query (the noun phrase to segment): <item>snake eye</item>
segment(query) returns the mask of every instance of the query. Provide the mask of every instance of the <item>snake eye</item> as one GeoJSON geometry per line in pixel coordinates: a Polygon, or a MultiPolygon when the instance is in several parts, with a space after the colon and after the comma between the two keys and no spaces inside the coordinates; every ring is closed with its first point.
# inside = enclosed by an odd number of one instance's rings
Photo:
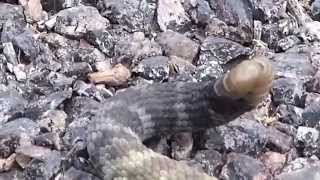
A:
{"type": "Polygon", "coordinates": [[[274,78],[272,66],[271,65],[266,58],[262,57],[256,57],[255,59],[243,61],[234,68],[225,76],[224,81],[224,87],[229,94],[237,98],[244,98],[251,103],[255,104],[268,93],[272,85],[273,79],[274,78]]]}

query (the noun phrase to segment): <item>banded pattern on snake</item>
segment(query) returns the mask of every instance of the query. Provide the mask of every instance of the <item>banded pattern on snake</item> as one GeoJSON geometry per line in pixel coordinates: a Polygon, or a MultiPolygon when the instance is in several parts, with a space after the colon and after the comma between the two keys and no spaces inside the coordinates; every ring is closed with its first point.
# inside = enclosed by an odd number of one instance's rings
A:
{"type": "Polygon", "coordinates": [[[273,71],[271,65],[268,60],[262,57],[258,57],[251,60],[244,61],[237,65],[227,73],[213,81],[192,83],[188,82],[172,82],[135,87],[131,87],[109,99],[99,110],[88,128],[88,149],[90,160],[101,178],[105,180],[213,180],[217,178],[209,176],[200,170],[194,169],[186,164],[169,158],[155,152],[143,145],[144,140],[160,133],[173,133],[187,131],[204,130],[208,128],[225,124],[246,112],[253,109],[269,92],[273,79],[273,71]]]}

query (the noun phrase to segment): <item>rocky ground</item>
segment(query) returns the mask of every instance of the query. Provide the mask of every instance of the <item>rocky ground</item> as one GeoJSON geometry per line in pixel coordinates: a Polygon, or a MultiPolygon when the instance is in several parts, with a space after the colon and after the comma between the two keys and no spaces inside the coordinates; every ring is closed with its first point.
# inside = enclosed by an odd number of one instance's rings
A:
{"type": "Polygon", "coordinates": [[[98,179],[84,170],[86,153],[81,151],[75,159],[69,156],[72,149],[85,137],[84,130],[92,115],[91,109],[124,88],[149,83],[175,81],[203,81],[216,78],[242,60],[258,55],[267,56],[274,66],[276,77],[269,97],[256,109],[228,124],[200,133],[182,133],[171,136],[155,137],[144,143],[149,147],[172,158],[189,163],[223,180],[265,180],[269,179],[286,180],[320,180],[320,174],[320,70],[320,0],[142,0],[0,0],[0,173],[0,179],[98,179]]]}

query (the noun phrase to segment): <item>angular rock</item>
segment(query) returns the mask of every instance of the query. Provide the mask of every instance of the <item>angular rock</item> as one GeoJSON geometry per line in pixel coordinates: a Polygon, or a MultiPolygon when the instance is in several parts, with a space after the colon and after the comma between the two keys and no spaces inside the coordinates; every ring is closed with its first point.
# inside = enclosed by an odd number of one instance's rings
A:
{"type": "Polygon", "coordinates": [[[39,122],[38,123],[42,129],[42,131],[52,132],[63,133],[65,132],[66,125],[66,121],[67,115],[64,111],[58,110],[47,110],[49,111],[44,112],[40,118],[39,122]]]}
{"type": "Polygon", "coordinates": [[[31,32],[31,30],[26,29],[20,34],[13,38],[13,42],[14,46],[18,47],[23,53],[24,57],[28,59],[25,60],[28,62],[34,61],[40,52],[40,48],[38,43],[33,36],[35,35],[31,32]]]}
{"type": "Polygon", "coordinates": [[[83,81],[82,81],[79,80],[74,83],[73,90],[75,92],[80,96],[92,97],[98,101],[100,102],[104,100],[106,98],[108,98],[113,95],[111,91],[105,88],[99,88],[93,84],[88,84],[83,81]]]}
{"type": "Polygon", "coordinates": [[[13,20],[18,23],[24,24],[24,25],[26,24],[24,18],[23,7],[19,5],[16,5],[4,3],[0,2],[0,26],[2,26],[5,22],[9,20],[13,20]]]}
{"type": "Polygon", "coordinates": [[[231,40],[238,42],[242,44],[251,43],[253,36],[254,29],[253,28],[253,8],[249,0],[223,0],[219,1],[213,0],[209,0],[210,6],[213,10],[215,17],[218,17],[214,20],[209,22],[206,28],[206,32],[210,35],[215,35],[220,37],[224,37],[231,40]]]}
{"type": "Polygon", "coordinates": [[[51,85],[56,88],[62,90],[62,89],[66,89],[72,85],[74,81],[75,78],[73,77],[68,77],[63,74],[59,73],[58,73],[53,72],[49,73],[47,77],[50,84],[51,85]]]}
{"type": "Polygon", "coordinates": [[[25,116],[33,119],[37,119],[40,118],[43,113],[49,110],[54,110],[58,107],[65,101],[70,98],[71,98],[72,93],[71,89],[67,89],[69,90],[59,91],[55,92],[47,95],[46,96],[42,96],[33,100],[33,101],[29,103],[25,112],[25,116]]]}
{"type": "Polygon", "coordinates": [[[301,126],[299,126],[297,131],[295,143],[297,148],[301,150],[304,156],[309,157],[316,153],[318,153],[317,152],[319,148],[319,132],[317,129],[301,126]]]}
{"type": "Polygon", "coordinates": [[[86,79],[87,74],[92,72],[93,71],[92,68],[89,63],[83,62],[66,62],[62,64],[62,68],[60,72],[64,74],[68,77],[72,77],[73,76],[77,77],[77,79],[86,79]]]}
{"type": "Polygon", "coordinates": [[[21,117],[24,111],[26,104],[27,106],[27,101],[16,92],[14,91],[7,91],[3,92],[0,92],[0,125],[5,123],[10,120],[12,120],[18,117],[21,117]]]}
{"type": "Polygon", "coordinates": [[[185,160],[189,158],[190,158],[192,149],[193,147],[193,140],[192,133],[184,132],[180,133],[178,133],[174,135],[173,136],[171,139],[171,157],[176,160],[185,160]]]}
{"type": "Polygon", "coordinates": [[[294,47],[294,46],[299,44],[300,42],[301,44],[301,40],[298,37],[294,35],[289,35],[291,36],[288,36],[280,40],[279,40],[277,45],[278,47],[277,49],[280,51],[285,51],[289,49],[290,48],[294,47]]]}
{"type": "Polygon", "coordinates": [[[52,19],[56,21],[56,23],[54,27],[54,31],[60,34],[61,34],[75,38],[80,38],[84,36],[86,34],[91,31],[97,31],[97,30],[101,31],[108,27],[109,23],[108,19],[104,18],[101,16],[96,8],[89,6],[84,6],[79,6],[66,9],[60,11],[51,18],[52,19]]]}
{"type": "Polygon", "coordinates": [[[309,127],[318,127],[320,126],[319,121],[320,123],[320,107],[319,102],[314,102],[306,107],[303,112],[302,115],[303,120],[305,121],[305,125],[309,127]]]}
{"type": "Polygon", "coordinates": [[[99,180],[99,178],[93,176],[93,175],[83,171],[76,169],[73,167],[72,167],[65,172],[60,175],[62,176],[56,176],[58,177],[57,180],[73,179],[90,180],[99,180]]]}
{"type": "Polygon", "coordinates": [[[271,89],[273,103],[276,105],[282,104],[298,106],[299,107],[304,107],[305,101],[305,96],[303,87],[303,83],[299,80],[294,78],[279,78],[281,79],[276,79],[273,84],[272,91],[271,89]]]}
{"type": "Polygon", "coordinates": [[[247,57],[251,54],[251,50],[250,49],[245,47],[238,43],[222,38],[215,37],[213,36],[208,36],[202,43],[200,49],[200,54],[199,59],[196,65],[200,65],[204,64],[208,61],[212,61],[223,66],[232,60],[235,60],[239,58],[247,57]]]}
{"type": "Polygon", "coordinates": [[[284,123],[291,124],[289,125],[294,125],[296,128],[304,123],[302,117],[303,109],[292,105],[288,105],[280,104],[278,107],[277,112],[279,115],[279,120],[284,123]]]}
{"type": "Polygon", "coordinates": [[[267,147],[273,151],[277,152],[284,153],[288,152],[293,146],[293,138],[290,136],[272,127],[268,127],[267,130],[267,147]]]}
{"type": "MultiPolygon", "coordinates": [[[[3,43],[3,53],[6,59],[6,63],[9,63],[12,65],[17,65],[18,63],[17,56],[12,43],[10,42],[6,43],[3,43]]],[[[6,65],[9,66],[8,64],[6,65]]]]}
{"type": "Polygon", "coordinates": [[[145,37],[145,35],[141,32],[137,32],[119,41],[115,44],[114,51],[115,58],[113,58],[112,64],[115,65],[119,63],[127,64],[130,65],[134,65],[138,63],[141,59],[153,56],[157,56],[162,55],[162,50],[160,45],[156,42],[145,37]]]}
{"type": "Polygon", "coordinates": [[[157,6],[157,21],[160,28],[163,31],[171,30],[176,31],[180,31],[186,28],[190,25],[190,20],[185,11],[183,5],[182,6],[183,1],[179,0],[159,0],[157,6]]]}
{"type": "Polygon", "coordinates": [[[263,22],[264,23],[271,23],[276,22],[281,19],[281,17],[285,16],[286,14],[286,12],[287,4],[285,0],[260,0],[262,1],[255,0],[251,0],[253,1],[254,11],[254,18],[259,20],[263,22]]]}
{"type": "Polygon", "coordinates": [[[316,0],[312,3],[311,7],[311,11],[313,18],[314,19],[318,21],[320,21],[320,1],[318,0],[316,0]]]}
{"type": "Polygon", "coordinates": [[[92,44],[99,48],[99,50],[105,54],[109,57],[113,57],[115,55],[114,48],[114,47],[117,43],[118,42],[124,39],[125,39],[126,36],[129,36],[127,32],[121,30],[123,29],[119,28],[111,28],[113,29],[101,30],[97,30],[88,32],[85,36],[85,39],[92,44]]]}
{"type": "Polygon", "coordinates": [[[206,147],[209,149],[214,149],[220,151],[230,151],[239,153],[252,154],[258,153],[263,150],[267,142],[269,136],[268,131],[265,127],[254,120],[248,119],[243,119],[239,118],[225,126],[221,126],[214,129],[208,129],[206,136],[207,136],[206,147]]]}
{"type": "Polygon", "coordinates": [[[148,80],[153,80],[159,82],[166,80],[169,78],[169,58],[168,58],[164,56],[156,56],[144,59],[143,59],[133,71],[134,72],[138,73],[140,76],[148,80]]]}
{"type": "Polygon", "coordinates": [[[207,25],[207,24],[210,19],[214,14],[214,12],[211,8],[209,2],[205,0],[199,0],[197,1],[189,0],[190,2],[186,1],[188,2],[185,1],[183,5],[191,18],[193,22],[199,25],[207,25]]]}
{"type": "Polygon", "coordinates": [[[194,161],[200,163],[204,171],[211,176],[218,176],[222,166],[223,166],[222,157],[222,155],[218,152],[214,150],[201,150],[203,151],[198,151],[194,157],[194,161]]]}
{"type": "Polygon", "coordinates": [[[14,170],[16,169],[12,170],[11,170],[7,172],[4,172],[0,173],[0,179],[3,180],[8,180],[6,179],[15,180],[19,180],[24,178],[22,172],[18,170],[14,170]]]}
{"type": "Polygon", "coordinates": [[[249,156],[243,155],[242,154],[230,153],[227,158],[227,163],[223,167],[220,176],[221,179],[226,180],[253,179],[266,180],[270,179],[271,178],[267,171],[265,167],[260,161],[253,158],[249,156]]]}
{"type": "Polygon", "coordinates": [[[320,102],[320,94],[316,93],[306,93],[305,106],[307,107],[317,102],[320,102]]]}
{"type": "Polygon", "coordinates": [[[112,24],[117,24],[121,25],[124,29],[130,32],[134,32],[138,31],[147,32],[151,31],[152,27],[153,20],[155,13],[155,4],[152,3],[146,0],[105,0],[104,2],[105,10],[103,13],[105,17],[106,17],[110,20],[112,24]]]}
{"type": "Polygon", "coordinates": [[[295,19],[289,18],[284,18],[274,23],[267,24],[262,27],[262,29],[261,40],[267,44],[270,49],[277,49],[278,43],[279,41],[287,36],[294,34],[294,30],[298,29],[298,26],[295,19]]]}
{"type": "Polygon", "coordinates": [[[275,177],[275,180],[299,180],[303,179],[314,180],[318,180],[320,175],[319,173],[320,167],[320,161],[309,158],[297,158],[297,159],[289,163],[282,171],[282,173],[275,177]]]}
{"type": "Polygon", "coordinates": [[[15,119],[7,123],[2,125],[0,128],[0,136],[3,136],[10,135],[19,137],[25,134],[31,137],[33,137],[39,134],[40,130],[40,128],[38,124],[31,120],[26,118],[17,118],[19,119],[15,119]]]}
{"type": "Polygon", "coordinates": [[[36,136],[33,140],[35,145],[38,146],[46,147],[52,149],[58,150],[62,150],[62,140],[59,135],[59,133],[55,133],[48,132],[50,133],[46,133],[36,136]]]}
{"type": "Polygon", "coordinates": [[[259,157],[260,161],[265,165],[268,170],[270,174],[274,175],[279,173],[286,163],[286,155],[275,152],[270,151],[263,154],[259,157]]]}
{"type": "Polygon", "coordinates": [[[30,145],[32,146],[23,147],[18,151],[19,153],[33,158],[27,166],[23,173],[26,179],[49,179],[53,177],[60,169],[61,162],[62,156],[61,158],[61,153],[57,151],[52,151],[48,149],[42,147],[36,146],[30,145]]]}
{"type": "Polygon", "coordinates": [[[309,81],[305,83],[306,89],[308,92],[319,93],[320,93],[320,71],[317,71],[317,72],[309,81]]]}
{"type": "Polygon", "coordinates": [[[272,58],[271,59],[271,63],[273,64],[275,75],[279,77],[296,78],[303,80],[308,80],[313,77],[316,72],[314,67],[312,66],[311,61],[308,54],[306,53],[287,52],[285,53],[278,53],[272,58]]]}
{"type": "Polygon", "coordinates": [[[89,47],[81,47],[81,45],[80,43],[80,48],[78,49],[76,55],[75,53],[74,61],[79,62],[86,62],[92,65],[97,62],[100,62],[105,61],[106,58],[104,54],[97,49],[89,45],[87,46],[89,47]]]}
{"type": "Polygon", "coordinates": [[[0,135],[0,158],[8,158],[11,154],[15,152],[15,150],[19,143],[19,137],[13,134],[7,133],[9,134],[4,134],[0,135]]]}
{"type": "Polygon", "coordinates": [[[157,41],[161,46],[163,48],[164,52],[167,56],[176,56],[184,59],[192,63],[195,59],[197,55],[199,49],[199,45],[198,44],[182,34],[172,31],[167,31],[159,34],[157,38],[157,41]]]}

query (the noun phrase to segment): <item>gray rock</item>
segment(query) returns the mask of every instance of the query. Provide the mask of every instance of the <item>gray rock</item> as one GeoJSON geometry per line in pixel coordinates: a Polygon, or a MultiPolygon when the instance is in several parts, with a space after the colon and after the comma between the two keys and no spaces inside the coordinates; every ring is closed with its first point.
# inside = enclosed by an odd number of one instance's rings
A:
{"type": "Polygon", "coordinates": [[[73,91],[77,93],[80,97],[81,96],[91,97],[100,102],[102,101],[106,98],[108,98],[113,95],[111,91],[105,88],[97,88],[95,85],[86,83],[83,81],[78,80],[74,83],[73,87],[73,91]]]}
{"type": "Polygon", "coordinates": [[[25,118],[17,118],[19,119],[15,119],[7,123],[2,125],[0,128],[0,136],[11,135],[20,137],[23,134],[25,134],[31,137],[33,137],[39,134],[40,130],[40,129],[39,125],[35,122],[29,119],[25,118]]]}
{"type": "Polygon", "coordinates": [[[4,92],[0,92],[0,125],[4,124],[5,123],[10,120],[12,120],[18,117],[21,117],[25,109],[26,104],[27,106],[27,101],[16,92],[14,91],[6,91],[4,92]]]}
{"type": "Polygon", "coordinates": [[[288,152],[293,146],[293,139],[291,136],[284,133],[275,128],[270,126],[270,127],[267,128],[267,147],[273,151],[277,152],[284,153],[288,152]]]}
{"type": "Polygon", "coordinates": [[[166,80],[169,78],[169,58],[168,58],[164,56],[155,56],[153,57],[147,58],[142,60],[138,65],[138,66],[133,69],[133,72],[137,73],[142,77],[148,80],[153,80],[159,82],[166,80]]]}
{"type": "Polygon", "coordinates": [[[69,147],[70,147],[78,140],[86,140],[86,130],[87,126],[91,119],[94,115],[95,111],[100,107],[100,103],[99,103],[91,98],[85,97],[76,96],[70,100],[70,102],[65,104],[65,111],[68,115],[68,122],[71,122],[70,123],[63,137],[63,142],[69,147]]]}
{"type": "Polygon", "coordinates": [[[68,77],[72,77],[73,76],[77,77],[77,79],[86,79],[88,74],[89,73],[93,72],[93,70],[89,63],[83,62],[65,62],[62,64],[62,68],[60,72],[64,74],[68,77]]]}
{"type": "Polygon", "coordinates": [[[306,89],[308,92],[319,93],[320,93],[320,71],[318,71],[310,80],[306,82],[305,87],[306,85],[306,89]]]}
{"type": "Polygon", "coordinates": [[[32,146],[22,147],[19,153],[33,158],[28,164],[23,173],[26,180],[27,179],[48,179],[53,178],[54,175],[58,173],[61,168],[61,163],[62,157],[60,152],[51,150],[37,146],[30,145],[32,146]]]}
{"type": "Polygon", "coordinates": [[[7,172],[4,172],[0,173],[0,179],[3,180],[8,180],[6,179],[15,180],[19,180],[24,178],[22,172],[18,170],[14,170],[16,169],[12,170],[11,170],[7,172]]]}
{"type": "Polygon", "coordinates": [[[2,26],[5,22],[9,20],[13,20],[18,23],[26,24],[24,17],[23,8],[22,6],[18,5],[9,4],[0,2],[0,26],[2,26]]]}
{"type": "Polygon", "coordinates": [[[49,82],[52,86],[53,87],[59,89],[64,89],[68,87],[72,87],[71,86],[73,83],[75,78],[65,76],[64,74],[54,72],[50,72],[47,77],[47,78],[49,82]]]}
{"type": "Polygon", "coordinates": [[[224,70],[218,62],[214,61],[208,61],[203,64],[204,65],[197,66],[197,68],[195,73],[193,76],[196,80],[200,81],[204,81],[211,80],[215,79],[221,76],[224,72],[224,70]]]}
{"type": "Polygon", "coordinates": [[[207,25],[208,22],[213,15],[214,17],[214,12],[211,8],[209,2],[205,0],[196,0],[198,1],[188,0],[191,2],[187,2],[185,1],[183,5],[191,18],[193,22],[201,26],[202,25],[207,25]]]}
{"type": "Polygon", "coordinates": [[[200,49],[200,54],[199,59],[197,63],[197,65],[201,65],[206,63],[208,61],[212,61],[222,66],[227,64],[229,61],[244,57],[248,57],[252,53],[251,52],[250,48],[247,48],[238,43],[222,38],[215,37],[213,36],[208,36],[202,43],[200,49]]]}
{"type": "Polygon", "coordinates": [[[291,105],[280,104],[277,109],[277,113],[279,114],[279,120],[284,123],[291,124],[289,125],[294,125],[295,127],[299,126],[303,124],[302,113],[303,113],[303,109],[295,106],[291,105]]]}
{"type": "Polygon", "coordinates": [[[105,61],[106,57],[105,56],[102,52],[95,48],[91,46],[87,46],[89,47],[81,47],[78,49],[76,55],[75,53],[74,61],[79,62],[86,62],[92,65],[97,62],[100,62],[105,61]]]}
{"type": "Polygon", "coordinates": [[[218,176],[222,166],[223,166],[222,157],[222,155],[218,152],[214,150],[200,150],[202,151],[198,151],[194,157],[194,161],[201,164],[202,167],[205,172],[211,176],[218,176]]]}
{"type": "Polygon", "coordinates": [[[176,31],[180,31],[186,28],[190,25],[191,21],[187,15],[182,4],[183,2],[180,0],[175,0],[177,1],[171,0],[159,0],[157,6],[157,21],[160,28],[163,31],[171,30],[176,31]]]}
{"type": "Polygon", "coordinates": [[[171,140],[171,144],[170,142],[171,148],[171,157],[176,160],[185,160],[190,158],[192,149],[193,149],[193,140],[192,133],[186,132],[181,132],[183,133],[178,133],[173,135],[170,140],[171,140]]]}
{"type": "Polygon", "coordinates": [[[320,20],[320,2],[319,0],[315,0],[315,2],[314,0],[311,6],[311,11],[313,18],[314,19],[318,21],[320,20]]]}
{"type": "Polygon", "coordinates": [[[254,18],[259,20],[263,22],[264,23],[271,23],[276,22],[286,15],[286,12],[287,4],[285,0],[260,0],[262,1],[256,0],[251,0],[254,7],[254,18]]]}
{"type": "Polygon", "coordinates": [[[137,32],[119,41],[115,44],[114,51],[115,58],[113,58],[112,64],[115,65],[119,63],[129,64],[136,65],[141,59],[154,56],[158,56],[162,55],[162,50],[160,45],[156,42],[145,37],[145,35],[141,32],[137,32]]]}
{"type": "Polygon", "coordinates": [[[33,138],[34,144],[34,145],[39,146],[46,147],[52,149],[58,150],[62,150],[63,145],[62,144],[62,139],[60,137],[59,133],[51,132],[47,133],[41,134],[33,138]]]}
{"type": "Polygon", "coordinates": [[[9,63],[13,65],[17,65],[18,64],[16,52],[15,51],[12,43],[10,42],[6,43],[3,43],[3,53],[6,58],[8,64],[9,63]]]}
{"type": "Polygon", "coordinates": [[[254,120],[240,118],[232,122],[227,125],[218,127],[214,129],[209,129],[206,134],[207,138],[206,145],[204,145],[210,149],[214,149],[220,151],[230,151],[239,153],[252,154],[258,153],[263,150],[267,142],[269,136],[267,128],[260,124],[254,120]]]}
{"type": "Polygon", "coordinates": [[[165,54],[168,56],[176,56],[184,59],[192,63],[195,59],[197,54],[199,50],[199,45],[184,35],[173,31],[168,30],[168,31],[159,34],[157,38],[157,42],[160,44],[163,49],[165,54]]]}
{"type": "Polygon", "coordinates": [[[295,140],[295,144],[297,148],[301,150],[304,156],[309,157],[318,152],[319,146],[319,131],[316,129],[308,127],[300,126],[299,125],[297,132],[295,140]]]}
{"type": "Polygon", "coordinates": [[[40,118],[38,122],[38,123],[42,129],[42,131],[53,132],[61,133],[61,134],[65,132],[66,125],[66,121],[67,115],[64,111],[58,110],[49,110],[45,112],[44,112],[40,118]]]}
{"type": "Polygon", "coordinates": [[[305,106],[307,107],[312,104],[316,102],[320,102],[320,94],[316,93],[306,93],[306,99],[305,106]]]}
{"type": "Polygon", "coordinates": [[[103,13],[105,17],[106,17],[110,20],[112,24],[118,24],[122,26],[126,31],[133,32],[139,31],[146,32],[150,32],[152,28],[153,18],[155,14],[155,4],[150,2],[151,1],[143,0],[105,0],[104,2],[104,6],[105,10],[103,13]]]}
{"type": "Polygon", "coordinates": [[[289,163],[282,171],[283,172],[274,178],[277,180],[299,180],[303,179],[314,180],[318,180],[320,176],[319,172],[320,168],[320,161],[318,160],[313,159],[309,158],[297,158],[297,159],[289,163]]]}
{"type": "Polygon", "coordinates": [[[242,179],[240,180],[252,179],[267,180],[272,177],[268,174],[266,168],[260,161],[253,158],[249,156],[243,155],[242,154],[230,153],[227,158],[227,162],[223,167],[221,172],[220,177],[223,180],[237,180],[242,179]]]}
{"type": "Polygon", "coordinates": [[[261,40],[267,44],[270,49],[277,49],[278,43],[279,41],[287,36],[293,35],[295,32],[295,30],[299,28],[297,24],[295,19],[288,18],[284,18],[274,23],[266,24],[262,27],[262,33],[261,40]]]}
{"type": "Polygon", "coordinates": [[[19,136],[13,134],[7,133],[9,134],[4,134],[0,135],[0,158],[8,158],[11,154],[15,152],[15,150],[19,143],[19,136]]]}
{"type": "Polygon", "coordinates": [[[251,43],[253,36],[253,11],[251,3],[249,0],[225,0],[219,1],[213,0],[209,0],[210,7],[213,9],[216,19],[212,19],[208,24],[206,28],[206,32],[210,35],[215,35],[220,37],[224,37],[231,40],[238,42],[242,44],[247,43],[251,43]]]}
{"type": "Polygon", "coordinates": [[[57,180],[76,179],[83,180],[98,180],[100,179],[96,177],[91,174],[88,173],[74,168],[72,167],[65,172],[60,175],[62,176],[56,176],[58,177],[57,180]]]}
{"type": "Polygon", "coordinates": [[[276,152],[269,151],[267,152],[266,152],[259,157],[259,159],[266,167],[272,175],[278,174],[284,166],[286,163],[287,159],[285,154],[276,153],[276,152]]]}
{"type": "Polygon", "coordinates": [[[302,118],[304,119],[305,123],[306,126],[311,127],[319,127],[320,125],[319,123],[320,119],[320,107],[319,102],[315,102],[307,106],[304,110],[302,114],[302,118]]]}
{"type": "Polygon", "coordinates": [[[292,105],[300,107],[304,107],[305,101],[305,96],[303,86],[303,82],[300,80],[293,78],[279,78],[281,79],[276,79],[273,84],[272,90],[271,90],[273,102],[277,105],[281,104],[292,105]]]}
{"type": "Polygon", "coordinates": [[[297,45],[301,43],[301,41],[298,37],[294,35],[289,35],[291,36],[288,36],[284,38],[279,40],[277,45],[277,49],[280,51],[285,51],[289,49],[290,48],[295,47],[293,46],[297,45]]]}
{"type": "Polygon", "coordinates": [[[54,31],[60,34],[61,34],[75,38],[81,38],[86,34],[91,31],[97,31],[97,30],[101,31],[108,27],[109,23],[108,19],[104,18],[101,16],[96,8],[89,6],[85,6],[79,5],[81,6],[74,7],[59,11],[59,13],[55,14],[56,15],[51,18],[56,20],[56,25],[55,23],[54,31]]]}
{"type": "Polygon", "coordinates": [[[72,97],[72,92],[70,88],[69,90],[59,91],[39,97],[34,99],[29,103],[25,112],[25,116],[33,119],[37,119],[40,118],[43,113],[49,110],[54,110],[60,106],[63,102],[72,97]]]}
{"type": "Polygon", "coordinates": [[[25,58],[27,58],[27,61],[33,61],[37,56],[40,52],[39,44],[36,41],[33,36],[35,35],[31,32],[31,30],[26,29],[21,33],[13,38],[13,42],[14,46],[18,48],[22,51],[25,58]]]}
{"type": "Polygon", "coordinates": [[[113,29],[91,31],[89,32],[85,35],[85,39],[92,44],[99,48],[99,50],[105,54],[109,57],[113,57],[114,55],[114,47],[116,43],[124,39],[129,34],[125,31],[121,31],[123,30],[120,28],[111,28],[113,29]]]}

